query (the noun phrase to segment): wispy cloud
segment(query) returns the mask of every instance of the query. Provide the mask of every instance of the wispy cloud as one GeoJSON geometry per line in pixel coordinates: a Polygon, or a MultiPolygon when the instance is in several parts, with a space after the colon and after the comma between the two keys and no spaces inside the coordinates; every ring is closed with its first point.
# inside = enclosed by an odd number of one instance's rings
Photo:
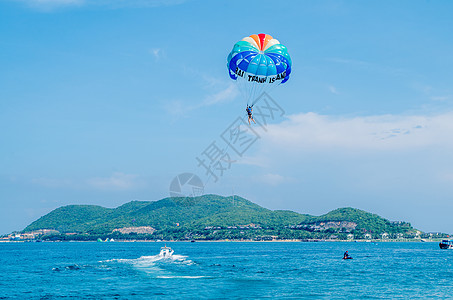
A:
{"type": "Polygon", "coordinates": [[[440,180],[449,184],[449,185],[453,185],[453,172],[449,171],[448,172],[444,172],[440,174],[439,179],[440,180]]]}
{"type": "Polygon", "coordinates": [[[272,186],[276,186],[286,182],[294,182],[294,178],[285,177],[279,174],[270,173],[266,173],[261,175],[255,176],[252,178],[255,182],[262,183],[272,186]]]}
{"type": "Polygon", "coordinates": [[[441,102],[450,100],[453,98],[449,95],[444,95],[446,96],[433,96],[432,95],[431,100],[435,101],[439,101],[441,102]]]}
{"type": "Polygon", "coordinates": [[[103,190],[126,190],[134,188],[139,184],[137,181],[138,176],[131,174],[126,174],[119,172],[114,172],[111,176],[107,177],[100,177],[92,178],[88,180],[88,184],[92,187],[103,190]]]}
{"type": "Polygon", "coordinates": [[[154,48],[150,50],[150,52],[154,57],[156,61],[160,61],[162,59],[166,57],[166,55],[165,51],[161,48],[154,48]]]}
{"type": "Polygon", "coordinates": [[[22,3],[26,5],[31,8],[43,11],[53,11],[57,9],[66,7],[67,8],[81,6],[90,6],[105,7],[110,9],[114,9],[128,7],[154,7],[176,5],[186,2],[186,0],[8,0],[22,3]]]}
{"type": "Polygon", "coordinates": [[[51,11],[59,8],[66,7],[74,7],[81,6],[85,4],[86,4],[86,0],[11,0],[16,2],[20,2],[34,9],[45,11],[51,11]]]}
{"type": "Polygon", "coordinates": [[[48,188],[73,188],[77,187],[77,185],[73,180],[67,179],[61,179],[49,178],[41,177],[39,178],[35,178],[31,180],[32,184],[48,188]]]}
{"type": "Polygon", "coordinates": [[[333,94],[339,95],[340,94],[336,88],[336,87],[331,85],[329,86],[328,87],[329,91],[333,94]]]}
{"type": "Polygon", "coordinates": [[[84,0],[27,0],[19,0],[23,2],[28,2],[32,4],[41,5],[69,5],[82,4],[86,1],[84,0]]]}
{"type": "Polygon", "coordinates": [[[192,110],[191,106],[185,104],[185,102],[180,100],[168,100],[164,102],[163,108],[170,117],[174,119],[174,120],[182,118],[188,115],[188,113],[192,110]]]}
{"type": "Polygon", "coordinates": [[[264,168],[269,166],[270,162],[267,157],[259,157],[251,155],[244,155],[243,157],[237,160],[236,164],[243,165],[253,166],[257,167],[264,168]]]}
{"type": "Polygon", "coordinates": [[[232,83],[229,83],[225,88],[221,90],[211,94],[207,95],[201,106],[209,106],[214,105],[220,103],[232,101],[238,95],[238,91],[237,86],[232,83]]]}
{"type": "Polygon", "coordinates": [[[95,177],[83,180],[71,179],[49,178],[44,178],[44,177],[32,179],[32,184],[52,189],[78,189],[76,190],[85,189],[112,190],[114,191],[121,190],[128,190],[133,189],[139,187],[143,185],[143,183],[138,175],[128,174],[123,173],[119,172],[116,172],[111,175],[106,177],[95,177]]]}
{"type": "Polygon", "coordinates": [[[194,108],[199,108],[227,102],[232,101],[238,96],[239,92],[237,84],[229,79],[221,78],[213,76],[209,76],[197,69],[185,66],[184,69],[184,73],[191,77],[195,76],[200,79],[200,86],[203,90],[208,91],[202,102],[195,105],[194,108]]]}
{"type": "Polygon", "coordinates": [[[343,58],[335,57],[326,58],[327,61],[339,64],[341,64],[356,68],[372,70],[374,72],[378,72],[395,76],[399,76],[407,74],[414,75],[407,70],[395,66],[383,65],[382,64],[369,61],[365,61],[356,59],[343,58]]]}
{"type": "MultiPolygon", "coordinates": [[[[397,80],[405,85],[410,87],[415,91],[427,99],[437,103],[433,104],[426,103],[428,104],[423,105],[423,109],[435,110],[437,105],[442,101],[444,105],[448,102],[449,104],[453,100],[452,93],[450,86],[441,85],[435,81],[426,78],[426,74],[417,72],[415,69],[409,69],[400,67],[396,65],[387,65],[380,63],[355,59],[333,57],[325,58],[326,61],[359,71],[368,71],[375,75],[380,74],[397,80]]],[[[329,91],[335,94],[337,90],[334,86],[329,86],[329,91]]]]}
{"type": "MultiPolygon", "coordinates": [[[[197,88],[200,94],[196,99],[191,99],[184,97],[180,97],[176,99],[169,97],[165,99],[162,99],[162,107],[164,111],[166,111],[173,120],[188,116],[194,111],[217,105],[219,105],[231,102],[235,100],[239,94],[239,91],[237,83],[224,76],[216,76],[208,75],[199,68],[196,68],[181,62],[177,67],[180,72],[179,76],[190,80],[197,79],[194,83],[194,88],[197,88]]],[[[153,55],[158,56],[162,53],[157,48],[150,51],[153,55]]]]}
{"type": "Polygon", "coordinates": [[[166,100],[163,108],[170,116],[176,119],[189,115],[192,111],[215,105],[231,102],[238,96],[239,92],[236,85],[232,82],[228,82],[221,80],[217,81],[213,80],[215,79],[205,80],[206,89],[209,90],[202,100],[195,103],[191,101],[178,99],[176,100],[166,100]]]}
{"type": "Polygon", "coordinates": [[[152,7],[167,6],[178,5],[183,3],[188,0],[90,0],[90,5],[99,5],[108,6],[113,8],[132,7],[152,7]]]}
{"type": "Polygon", "coordinates": [[[334,57],[329,57],[331,58],[326,58],[327,61],[329,61],[337,63],[354,65],[363,66],[368,66],[372,65],[372,64],[368,62],[355,59],[351,59],[334,57]]]}
{"type": "Polygon", "coordinates": [[[449,88],[444,88],[446,87],[439,88],[438,86],[417,82],[415,82],[410,85],[413,89],[427,97],[429,99],[435,102],[448,102],[452,100],[453,98],[452,94],[452,90],[449,88]]]}

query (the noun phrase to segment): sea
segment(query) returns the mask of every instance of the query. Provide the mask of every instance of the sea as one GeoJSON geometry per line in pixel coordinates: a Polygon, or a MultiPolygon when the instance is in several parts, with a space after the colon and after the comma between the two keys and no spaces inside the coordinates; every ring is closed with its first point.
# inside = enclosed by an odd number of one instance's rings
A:
{"type": "Polygon", "coordinates": [[[264,299],[449,299],[453,299],[453,250],[441,250],[436,242],[383,242],[377,243],[355,242],[132,242],[43,242],[39,243],[0,243],[0,299],[264,299]],[[164,245],[173,249],[175,254],[170,258],[162,258],[157,254],[164,245]],[[342,260],[344,251],[348,252],[354,259],[342,260]]]}

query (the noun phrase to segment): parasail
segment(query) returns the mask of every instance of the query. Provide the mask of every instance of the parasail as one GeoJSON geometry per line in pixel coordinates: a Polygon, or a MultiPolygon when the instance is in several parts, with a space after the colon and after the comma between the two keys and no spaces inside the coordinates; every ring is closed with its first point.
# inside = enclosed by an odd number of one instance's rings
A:
{"type": "Polygon", "coordinates": [[[288,80],[291,72],[291,59],[285,46],[268,34],[253,34],[236,43],[228,56],[227,63],[230,78],[236,81],[241,92],[247,101],[247,105],[253,105],[256,100],[263,92],[267,91],[271,88],[284,83],[288,80]]]}

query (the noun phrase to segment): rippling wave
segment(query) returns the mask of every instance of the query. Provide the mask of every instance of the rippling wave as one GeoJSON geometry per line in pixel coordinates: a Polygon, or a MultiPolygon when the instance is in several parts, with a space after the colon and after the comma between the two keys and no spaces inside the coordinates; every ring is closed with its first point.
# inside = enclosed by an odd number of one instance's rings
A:
{"type": "Polygon", "coordinates": [[[55,299],[60,297],[79,299],[144,299],[162,297],[174,299],[201,298],[209,299],[302,298],[330,299],[335,298],[401,298],[453,298],[453,251],[439,249],[436,243],[298,243],[234,243],[230,242],[170,243],[175,252],[171,258],[163,258],[157,254],[163,245],[159,243],[4,243],[0,244],[0,299],[55,299]],[[347,249],[354,260],[345,261],[341,259],[347,249]]]}

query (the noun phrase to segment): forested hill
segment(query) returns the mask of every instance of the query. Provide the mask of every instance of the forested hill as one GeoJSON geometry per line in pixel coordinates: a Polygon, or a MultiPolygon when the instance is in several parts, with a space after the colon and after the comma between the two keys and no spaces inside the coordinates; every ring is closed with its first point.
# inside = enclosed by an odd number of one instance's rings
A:
{"type": "Polygon", "coordinates": [[[271,230],[290,230],[308,233],[322,232],[327,233],[358,233],[362,234],[368,232],[376,234],[385,232],[390,234],[416,232],[409,223],[399,222],[391,222],[377,215],[353,208],[340,208],[320,216],[314,216],[288,211],[277,210],[273,211],[262,207],[252,202],[237,196],[224,197],[217,195],[205,195],[200,197],[188,198],[167,198],[157,201],[132,201],[114,209],[91,205],[71,205],[58,208],[35,221],[23,230],[27,232],[43,229],[53,229],[63,233],[74,233],[107,234],[118,228],[148,226],[160,231],[171,230],[206,230],[211,228],[220,229],[254,228],[272,234],[271,230]]]}

